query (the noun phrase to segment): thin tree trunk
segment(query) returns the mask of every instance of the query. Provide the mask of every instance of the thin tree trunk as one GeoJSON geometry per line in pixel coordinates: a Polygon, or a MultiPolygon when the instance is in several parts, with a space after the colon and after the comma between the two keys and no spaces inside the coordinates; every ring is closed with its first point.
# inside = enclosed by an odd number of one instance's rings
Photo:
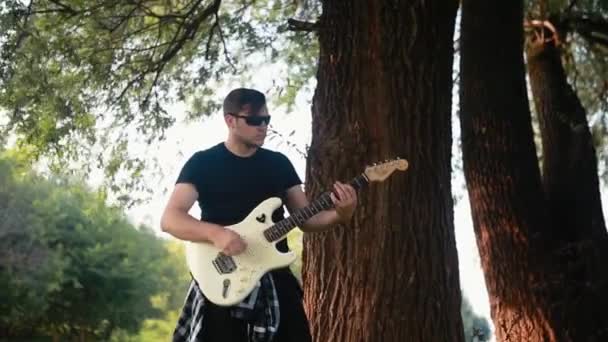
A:
{"type": "Polygon", "coordinates": [[[360,194],[360,205],[353,222],[325,233],[305,234],[303,276],[305,287],[305,302],[315,341],[429,341],[463,341],[458,263],[453,224],[453,207],[450,182],[451,130],[451,97],[454,23],[457,1],[422,1],[394,2],[369,0],[362,2],[325,1],[319,30],[320,54],[317,87],[313,101],[313,134],[307,167],[307,193],[312,197],[329,188],[335,180],[346,181],[362,171],[366,164],[399,156],[409,159],[410,167],[407,173],[394,175],[383,183],[375,184],[360,194]]]}
{"type": "Polygon", "coordinates": [[[531,87],[539,119],[543,148],[543,184],[548,203],[553,234],[548,242],[553,248],[552,269],[554,269],[551,307],[552,319],[560,328],[560,341],[608,341],[608,315],[604,314],[608,302],[608,269],[605,265],[608,248],[608,236],[605,226],[600,196],[596,154],[584,109],[572,87],[568,84],[561,60],[561,52],[553,42],[542,42],[537,40],[528,45],[527,54],[531,87]]]}
{"type": "Polygon", "coordinates": [[[596,154],[586,116],[586,112],[576,94],[568,83],[561,61],[560,50],[552,43],[532,43],[527,50],[529,75],[532,93],[539,119],[543,150],[543,183],[554,224],[559,224],[559,229],[554,229],[556,240],[568,242],[575,241],[581,238],[605,237],[606,231],[600,196],[596,154]]]}
{"type": "Polygon", "coordinates": [[[544,256],[542,238],[547,235],[545,204],[541,186],[540,172],[536,155],[526,92],[523,57],[522,0],[508,1],[464,0],[462,7],[461,48],[461,85],[460,89],[463,161],[478,247],[490,299],[491,313],[499,341],[557,341],[547,313],[539,308],[545,307],[543,292],[547,286],[542,268],[544,256]]]}

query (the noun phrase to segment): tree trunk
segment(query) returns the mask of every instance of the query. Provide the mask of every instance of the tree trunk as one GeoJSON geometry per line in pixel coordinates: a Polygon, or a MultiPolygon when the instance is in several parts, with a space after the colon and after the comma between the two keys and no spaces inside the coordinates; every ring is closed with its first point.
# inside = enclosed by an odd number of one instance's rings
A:
{"type": "Polygon", "coordinates": [[[543,148],[543,184],[547,200],[553,234],[549,243],[552,247],[554,273],[551,284],[556,285],[551,290],[555,299],[551,304],[553,321],[559,324],[563,341],[608,341],[608,315],[604,314],[608,302],[608,269],[604,265],[608,248],[608,235],[606,231],[600,196],[596,154],[584,109],[578,97],[567,81],[561,58],[561,50],[552,42],[536,41],[529,43],[527,51],[530,82],[539,119],[543,148]]]}
{"type": "Polygon", "coordinates": [[[554,226],[554,236],[561,242],[569,242],[597,237],[606,236],[606,231],[600,196],[596,154],[586,116],[586,112],[577,96],[567,81],[559,50],[552,42],[532,42],[527,50],[529,77],[535,105],[539,118],[543,150],[543,184],[554,226]]]}
{"type": "Polygon", "coordinates": [[[394,174],[383,183],[373,184],[360,194],[360,204],[352,222],[328,232],[304,235],[304,267],[305,303],[315,341],[438,341],[464,341],[460,307],[461,301],[457,254],[454,234],[450,171],[451,141],[451,98],[454,25],[457,1],[407,1],[395,2],[370,0],[357,2],[324,1],[319,33],[320,51],[317,88],[313,100],[313,133],[307,166],[307,192],[310,198],[331,187],[335,180],[347,181],[362,171],[365,166],[376,161],[399,156],[408,159],[410,167],[406,174],[394,174]]]}
{"type": "Polygon", "coordinates": [[[546,214],[526,92],[523,57],[523,1],[463,0],[462,11],[461,42],[461,85],[460,89],[463,163],[480,257],[490,299],[491,313],[499,341],[554,341],[555,337],[546,312],[537,309],[544,306],[542,293],[546,286],[542,271],[542,238],[545,234],[546,214]]]}
{"type": "Polygon", "coordinates": [[[606,236],[599,198],[596,161],[583,109],[566,82],[558,55],[547,49],[531,50],[529,55],[530,77],[540,117],[543,145],[543,178],[542,182],[534,147],[530,115],[526,93],[523,58],[522,1],[517,2],[465,0],[463,4],[461,39],[461,114],[463,159],[477,240],[491,303],[491,309],[498,341],[606,341],[607,318],[603,312],[607,304],[606,271],[601,268],[600,261],[606,259],[606,236]]]}

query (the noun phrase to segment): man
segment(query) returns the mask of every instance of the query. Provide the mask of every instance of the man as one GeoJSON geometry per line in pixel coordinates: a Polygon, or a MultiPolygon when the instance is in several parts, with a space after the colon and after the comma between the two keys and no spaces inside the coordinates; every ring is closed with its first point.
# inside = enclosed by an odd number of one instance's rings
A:
{"type": "MultiPolygon", "coordinates": [[[[308,205],[307,198],[301,187],[301,181],[290,162],[283,154],[262,148],[270,119],[264,94],[253,89],[239,88],[230,92],[224,100],[223,108],[225,121],[230,131],[226,141],[206,150],[195,153],[184,165],[162,216],[161,223],[162,230],[182,240],[210,243],[228,255],[236,255],[246,250],[247,246],[238,233],[224,227],[241,222],[259,203],[270,197],[280,197],[290,212],[308,205]],[[197,200],[201,209],[201,221],[187,214],[197,200]]],[[[264,341],[281,342],[310,342],[311,338],[302,303],[302,290],[288,267],[270,272],[263,277],[260,285],[263,296],[256,297],[256,309],[248,311],[238,304],[232,307],[220,307],[205,299],[196,282],[192,281],[180,319],[174,333],[173,341],[232,342],[264,341]]],[[[325,230],[337,223],[350,221],[357,203],[356,191],[349,185],[336,182],[331,196],[336,209],[322,211],[307,221],[300,227],[305,233],[325,230]]],[[[277,222],[284,217],[283,208],[278,208],[273,215],[273,221],[277,222]]],[[[289,250],[285,239],[278,243],[277,248],[284,252],[289,250]]]]}

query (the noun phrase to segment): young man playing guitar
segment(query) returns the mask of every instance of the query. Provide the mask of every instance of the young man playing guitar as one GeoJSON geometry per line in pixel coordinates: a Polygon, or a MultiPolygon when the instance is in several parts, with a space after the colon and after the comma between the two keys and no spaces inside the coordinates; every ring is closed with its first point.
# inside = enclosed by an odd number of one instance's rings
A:
{"type": "MultiPolygon", "coordinates": [[[[225,121],[230,131],[226,141],[208,149],[195,153],[184,165],[162,216],[161,229],[181,240],[210,243],[227,256],[236,256],[247,251],[247,244],[235,230],[225,228],[241,221],[259,204],[270,197],[280,197],[290,212],[308,206],[308,200],[301,187],[301,181],[290,162],[283,154],[262,148],[270,119],[264,94],[253,89],[239,88],[230,92],[224,100],[223,108],[225,121]],[[201,219],[197,220],[187,213],[197,200],[201,209],[201,219]]],[[[302,290],[288,267],[270,271],[262,279],[258,294],[251,305],[218,306],[206,299],[196,281],[192,281],[181,316],[174,333],[173,341],[226,342],[308,342],[312,340],[302,303],[302,290]]],[[[305,232],[313,232],[325,230],[340,222],[348,222],[353,215],[357,202],[357,193],[351,185],[336,182],[331,197],[335,209],[324,210],[307,220],[300,228],[305,232]]],[[[285,215],[281,206],[273,214],[272,220],[278,223],[285,215]]],[[[283,239],[276,247],[283,252],[288,252],[287,240],[283,239]]]]}

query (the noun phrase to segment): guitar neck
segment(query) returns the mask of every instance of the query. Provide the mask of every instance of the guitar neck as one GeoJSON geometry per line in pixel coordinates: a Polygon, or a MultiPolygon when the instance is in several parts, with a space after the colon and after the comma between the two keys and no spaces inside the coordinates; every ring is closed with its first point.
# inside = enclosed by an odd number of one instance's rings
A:
{"type": "MultiPolygon", "coordinates": [[[[307,206],[296,211],[290,216],[278,222],[264,231],[264,235],[268,242],[272,242],[277,241],[283,238],[294,228],[300,226],[309,219],[320,212],[334,207],[333,201],[331,199],[329,191],[323,193],[314,200],[307,206]]],[[[357,191],[367,185],[369,181],[363,172],[348,183],[357,191]]]]}

